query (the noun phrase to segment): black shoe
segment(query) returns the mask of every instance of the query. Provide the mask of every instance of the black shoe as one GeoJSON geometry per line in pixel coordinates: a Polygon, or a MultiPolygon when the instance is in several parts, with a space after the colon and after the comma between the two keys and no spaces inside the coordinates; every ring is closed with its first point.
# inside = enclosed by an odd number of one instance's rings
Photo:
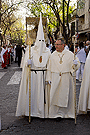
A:
{"type": "Polygon", "coordinates": [[[55,121],[60,122],[61,121],[61,117],[59,117],[55,119],[57,120],[55,121]]]}
{"type": "Polygon", "coordinates": [[[4,69],[7,69],[7,67],[4,67],[4,69]]]}

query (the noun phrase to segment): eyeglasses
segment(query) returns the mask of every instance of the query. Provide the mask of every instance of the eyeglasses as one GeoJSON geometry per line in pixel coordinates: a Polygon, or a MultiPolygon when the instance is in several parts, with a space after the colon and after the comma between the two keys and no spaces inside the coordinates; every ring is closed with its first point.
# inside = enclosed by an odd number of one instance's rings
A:
{"type": "Polygon", "coordinates": [[[62,44],[54,44],[57,45],[64,45],[62,44]]]}

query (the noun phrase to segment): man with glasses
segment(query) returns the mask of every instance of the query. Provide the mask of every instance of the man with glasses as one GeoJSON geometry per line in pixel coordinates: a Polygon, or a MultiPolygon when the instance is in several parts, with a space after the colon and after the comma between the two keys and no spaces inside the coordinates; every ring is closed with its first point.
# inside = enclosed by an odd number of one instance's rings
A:
{"type": "Polygon", "coordinates": [[[52,53],[50,57],[49,62],[47,69],[47,81],[51,81],[50,97],[49,114],[49,118],[75,118],[74,98],[74,88],[73,77],[72,75],[74,71],[78,69],[80,64],[78,58],[77,59],[76,57],[74,61],[74,54],[70,51],[67,49],[65,49],[65,45],[64,40],[60,39],[59,39],[55,42],[55,46],[56,50],[52,53]]]}

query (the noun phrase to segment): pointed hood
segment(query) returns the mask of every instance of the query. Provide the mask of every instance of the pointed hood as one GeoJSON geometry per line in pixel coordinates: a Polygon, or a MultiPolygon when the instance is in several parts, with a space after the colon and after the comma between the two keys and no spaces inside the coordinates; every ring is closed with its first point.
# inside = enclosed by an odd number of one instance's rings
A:
{"type": "Polygon", "coordinates": [[[42,56],[42,53],[45,51],[46,47],[44,36],[43,28],[42,21],[42,17],[40,12],[40,19],[38,27],[37,35],[35,45],[35,50],[37,50],[39,54],[39,56],[42,56]]]}
{"type": "Polygon", "coordinates": [[[32,48],[33,62],[34,66],[39,68],[46,67],[46,65],[48,60],[49,54],[50,56],[50,51],[46,46],[45,42],[43,28],[42,21],[41,12],[40,15],[40,19],[39,23],[38,28],[37,36],[35,44],[32,48]]]}
{"type": "Polygon", "coordinates": [[[44,35],[42,22],[42,17],[40,12],[40,19],[38,27],[37,36],[36,40],[44,40],[44,35]]]}

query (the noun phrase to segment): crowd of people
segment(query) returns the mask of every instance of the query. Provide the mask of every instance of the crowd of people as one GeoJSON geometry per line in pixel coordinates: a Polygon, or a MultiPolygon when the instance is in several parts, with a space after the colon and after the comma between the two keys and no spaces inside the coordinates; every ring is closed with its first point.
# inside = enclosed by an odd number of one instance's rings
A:
{"type": "MultiPolygon", "coordinates": [[[[22,76],[19,93],[17,104],[16,112],[16,116],[29,116],[29,97],[29,92],[30,88],[28,87],[31,87],[31,113],[30,111],[31,116],[35,117],[46,118],[74,118],[75,120],[75,97],[73,75],[76,71],[76,80],[79,81],[79,74],[81,74],[82,83],[81,84],[80,95],[78,107],[78,114],[81,113],[86,113],[88,112],[86,111],[90,109],[90,98],[89,85],[90,77],[89,64],[90,58],[89,47],[90,41],[87,41],[86,44],[83,42],[78,43],[80,44],[76,44],[75,50],[76,50],[74,55],[74,49],[73,45],[71,46],[66,45],[63,39],[57,39],[54,46],[45,43],[42,21],[41,14],[40,17],[40,21],[39,23],[37,35],[35,43],[31,47],[31,55],[29,58],[29,46],[26,47],[28,48],[24,48],[19,45],[18,45],[9,53],[14,55],[11,56],[15,56],[15,61],[16,63],[18,58],[18,66],[22,68],[22,76]],[[31,84],[29,81],[29,64],[31,67],[31,84]],[[22,49],[24,53],[24,58],[22,55],[22,49]],[[86,79],[88,75],[88,82],[86,79]],[[22,58],[22,63],[21,61],[22,58]]],[[[2,52],[3,59],[2,60],[2,67],[5,67],[10,64],[10,60],[7,49],[3,47],[2,52]],[[7,56],[4,57],[5,52],[7,56]],[[7,61],[7,57],[8,55],[8,59],[7,61]],[[6,58],[6,63],[5,61],[6,58]]]]}
{"type": "Polygon", "coordinates": [[[14,54],[12,46],[11,48],[9,44],[9,46],[5,45],[7,46],[3,46],[2,49],[1,54],[2,66],[1,64],[2,68],[6,69],[9,65],[10,67],[11,62],[12,64],[13,58],[13,54],[14,54]]]}
{"type": "Polygon", "coordinates": [[[26,47],[27,46],[23,45],[22,46],[19,44],[16,45],[16,43],[14,46],[10,44],[9,45],[5,45],[1,47],[1,57],[2,65],[1,63],[2,68],[7,69],[9,65],[10,66],[14,61],[16,63],[17,62],[19,67],[20,67],[21,61],[22,58],[25,53],[26,47]]]}

